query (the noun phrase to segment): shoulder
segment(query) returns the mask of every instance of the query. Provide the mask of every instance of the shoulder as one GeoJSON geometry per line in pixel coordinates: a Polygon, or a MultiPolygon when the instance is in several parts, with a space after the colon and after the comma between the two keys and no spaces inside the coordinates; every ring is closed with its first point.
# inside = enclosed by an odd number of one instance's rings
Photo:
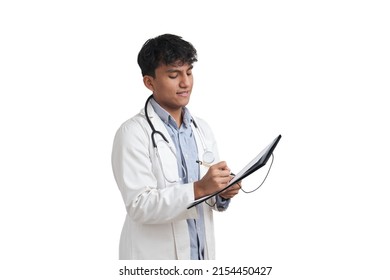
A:
{"type": "Polygon", "coordinates": [[[131,138],[139,136],[144,134],[147,135],[148,133],[146,129],[147,125],[147,122],[144,116],[140,113],[138,113],[121,124],[118,129],[116,133],[116,137],[126,135],[126,137],[130,137],[131,138]]]}

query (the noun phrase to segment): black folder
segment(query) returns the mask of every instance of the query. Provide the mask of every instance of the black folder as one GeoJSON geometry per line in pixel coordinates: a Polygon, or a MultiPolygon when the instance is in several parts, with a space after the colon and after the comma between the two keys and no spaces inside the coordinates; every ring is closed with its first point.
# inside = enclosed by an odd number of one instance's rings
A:
{"type": "Polygon", "coordinates": [[[279,135],[266,147],[250,162],[238,173],[235,176],[229,183],[226,187],[212,194],[208,195],[196,200],[186,208],[189,209],[201,203],[222,192],[236,183],[242,180],[265,165],[269,159],[280,140],[282,135],[279,135]]]}

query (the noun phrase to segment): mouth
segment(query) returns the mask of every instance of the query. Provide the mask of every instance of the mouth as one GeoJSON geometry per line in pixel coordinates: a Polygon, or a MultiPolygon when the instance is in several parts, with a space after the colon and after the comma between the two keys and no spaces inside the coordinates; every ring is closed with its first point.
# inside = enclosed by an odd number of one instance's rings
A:
{"type": "Polygon", "coordinates": [[[191,94],[190,93],[189,91],[182,91],[184,92],[179,92],[176,94],[182,97],[187,97],[191,94]]]}

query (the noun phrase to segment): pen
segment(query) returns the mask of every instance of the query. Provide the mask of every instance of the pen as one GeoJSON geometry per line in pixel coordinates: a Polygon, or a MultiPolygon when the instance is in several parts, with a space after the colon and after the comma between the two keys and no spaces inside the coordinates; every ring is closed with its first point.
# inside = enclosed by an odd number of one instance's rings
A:
{"type": "MultiPolygon", "coordinates": [[[[211,165],[203,162],[199,160],[196,160],[196,162],[200,165],[202,165],[206,167],[211,167],[211,165]]],[[[234,173],[230,173],[230,175],[235,176],[235,174],[234,173]]]]}
{"type": "Polygon", "coordinates": [[[199,160],[196,160],[196,162],[200,165],[202,165],[206,167],[211,167],[211,165],[203,162],[199,160]]]}

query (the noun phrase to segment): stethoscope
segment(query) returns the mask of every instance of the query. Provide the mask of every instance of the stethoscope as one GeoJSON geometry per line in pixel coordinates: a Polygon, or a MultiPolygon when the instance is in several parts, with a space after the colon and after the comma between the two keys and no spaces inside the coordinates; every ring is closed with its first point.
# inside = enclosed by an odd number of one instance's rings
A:
{"type": "MultiPolygon", "coordinates": [[[[152,144],[161,169],[164,177],[167,182],[171,183],[175,183],[179,182],[183,179],[179,177],[179,180],[174,180],[167,178],[166,174],[165,174],[163,166],[156,141],[156,136],[159,135],[163,139],[165,143],[169,148],[171,152],[175,155],[175,158],[177,158],[176,152],[173,149],[168,140],[165,136],[161,131],[156,130],[149,117],[147,109],[147,105],[153,96],[152,94],[146,101],[144,109],[146,118],[147,121],[152,130],[151,135],[152,144]]],[[[213,152],[207,148],[205,141],[204,136],[202,132],[199,128],[194,119],[192,117],[191,122],[194,125],[195,129],[198,133],[204,152],[202,156],[202,163],[210,164],[214,161],[215,157],[213,152]]],[[[185,178],[186,175],[186,170],[182,164],[182,169],[185,178]]]]}

